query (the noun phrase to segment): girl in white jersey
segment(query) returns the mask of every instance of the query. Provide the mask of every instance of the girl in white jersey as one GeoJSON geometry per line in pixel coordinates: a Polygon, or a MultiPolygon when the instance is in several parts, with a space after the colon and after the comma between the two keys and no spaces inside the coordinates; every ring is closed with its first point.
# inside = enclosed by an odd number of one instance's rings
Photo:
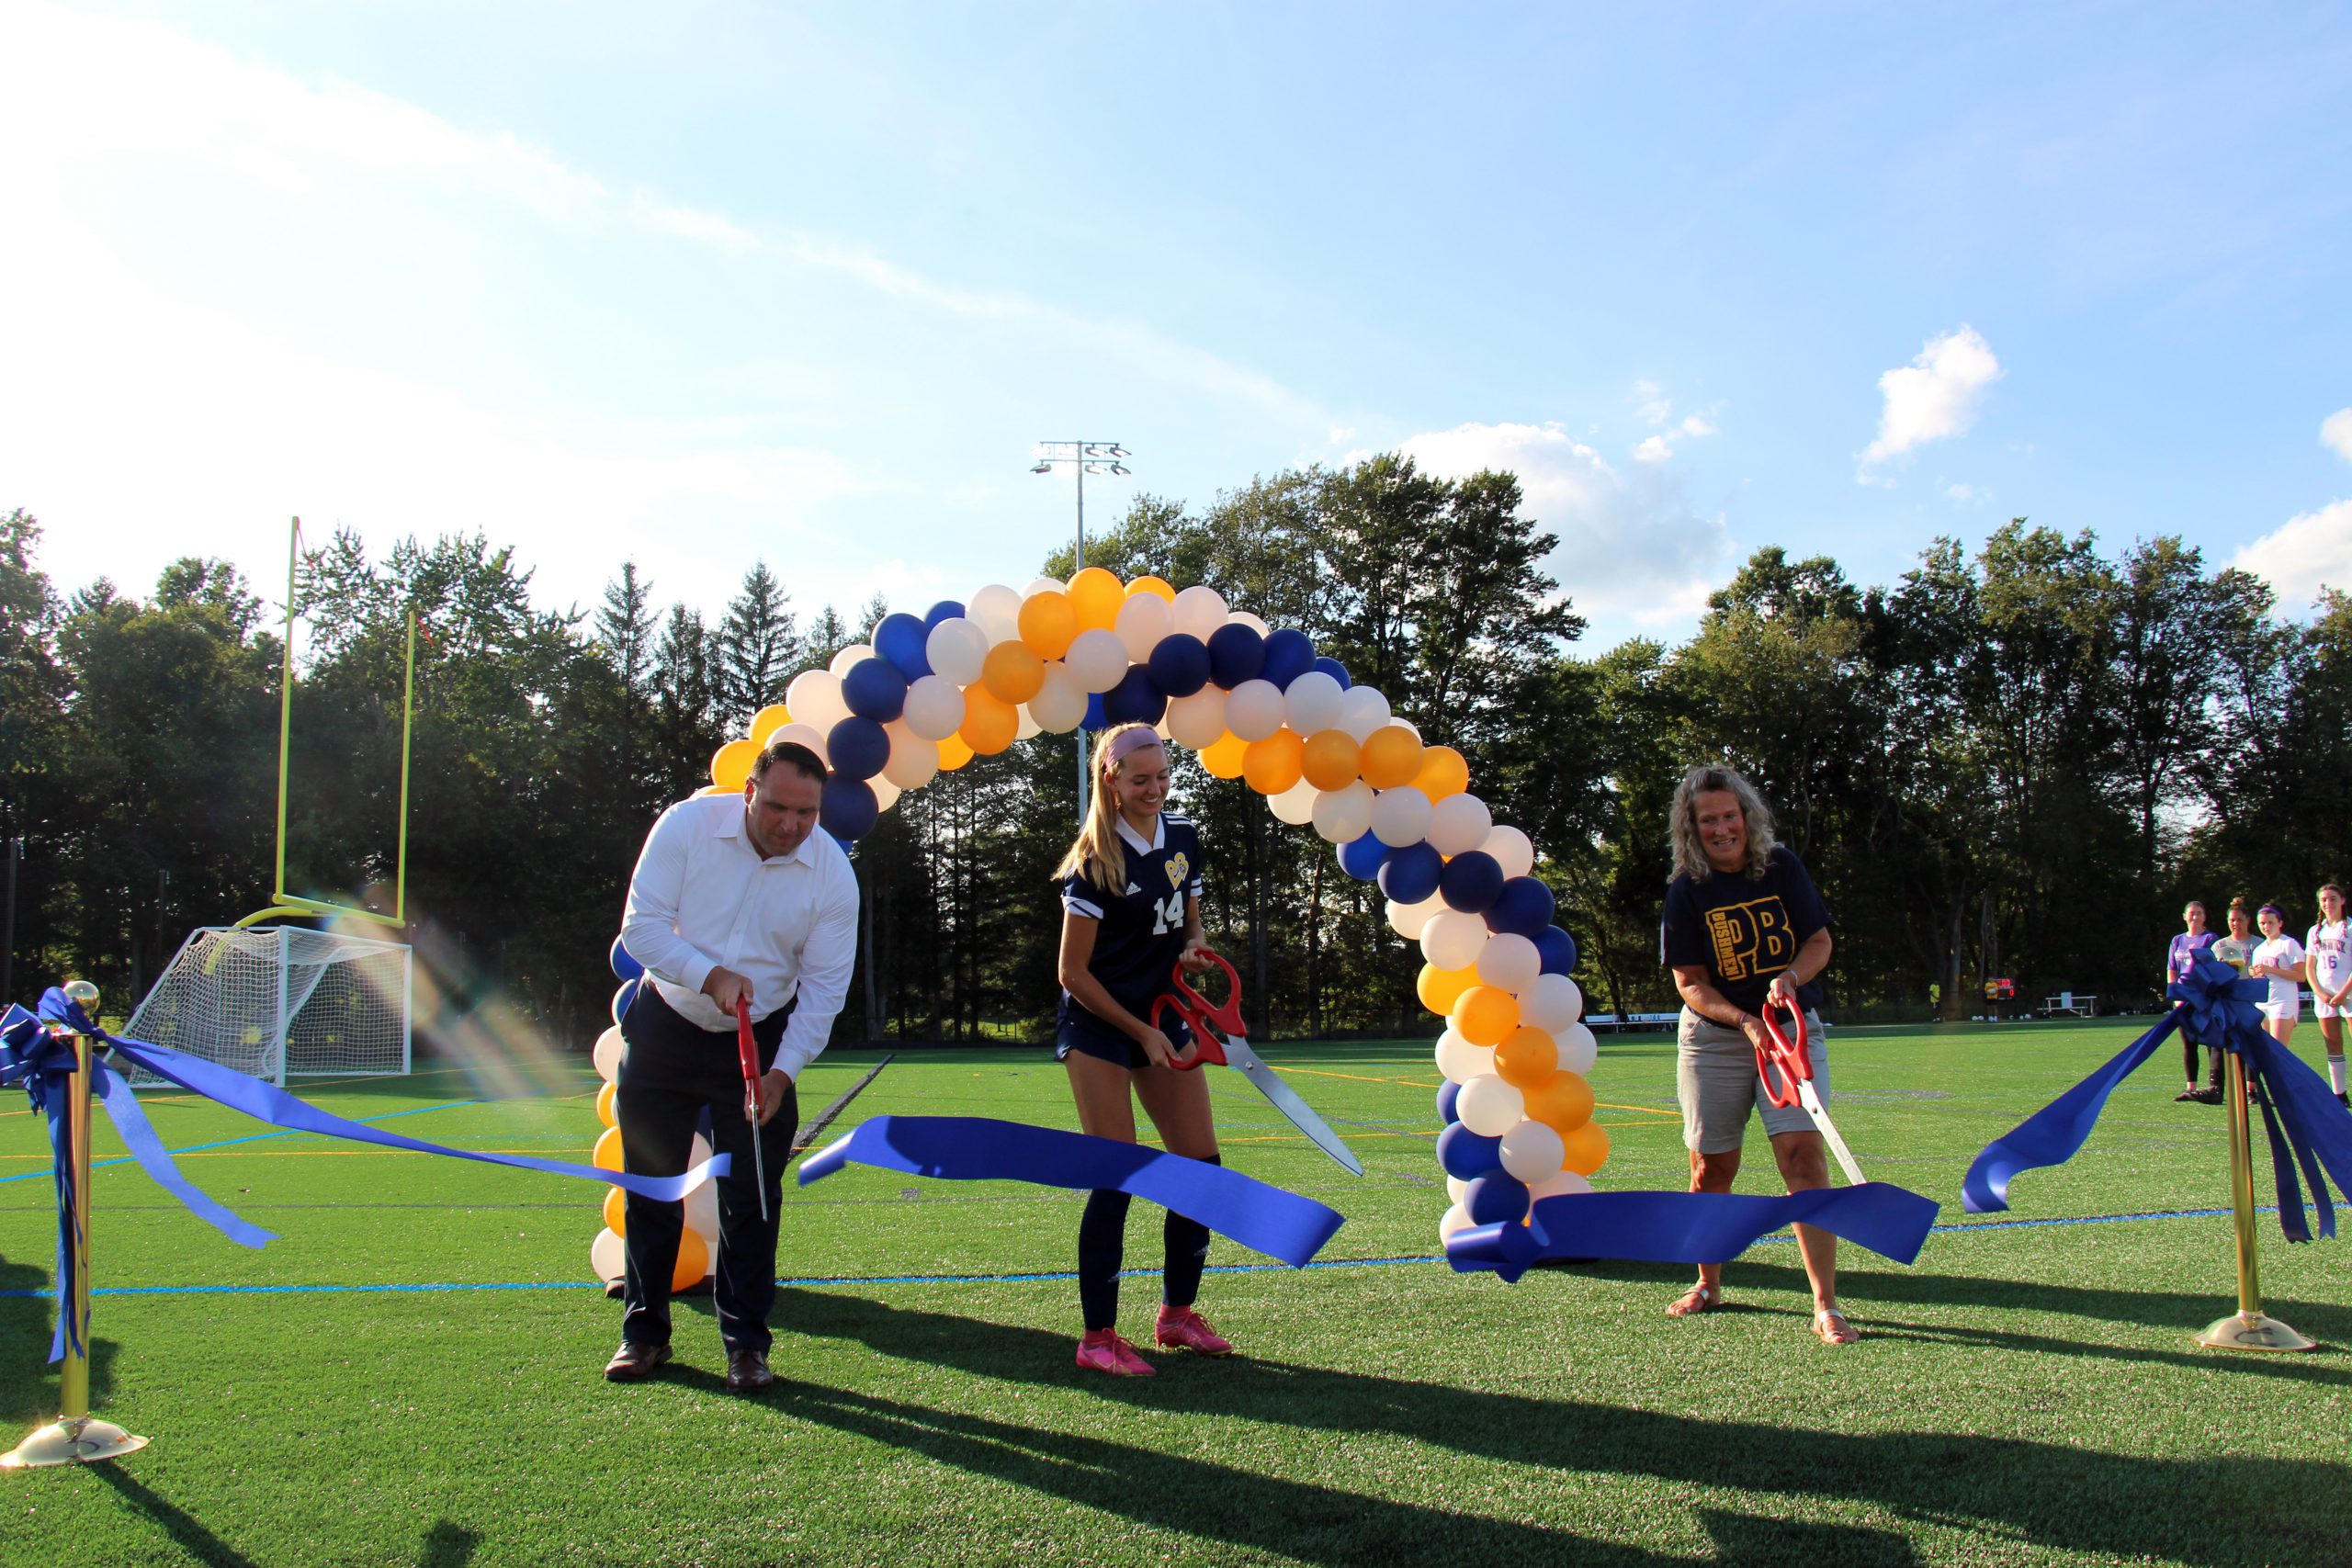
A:
{"type": "Polygon", "coordinates": [[[2343,889],[2332,881],[2319,889],[2320,922],[2311,928],[2306,941],[2308,977],[2314,992],[2315,1010],[2324,1037],[2331,1084],[2340,1102],[2348,1104],[2343,1019],[2352,1010],[2352,929],[2346,920],[2346,898],[2343,889]]]}
{"type": "Polygon", "coordinates": [[[2252,953],[2246,973],[2249,978],[2267,979],[2270,983],[2270,998],[2260,1005],[2267,1032],[2283,1045],[2290,1042],[2300,1016],[2301,981],[2306,970],[2304,947],[2283,931],[2283,912],[2277,905],[2266,904],[2257,914],[2263,941],[2252,953]]]}

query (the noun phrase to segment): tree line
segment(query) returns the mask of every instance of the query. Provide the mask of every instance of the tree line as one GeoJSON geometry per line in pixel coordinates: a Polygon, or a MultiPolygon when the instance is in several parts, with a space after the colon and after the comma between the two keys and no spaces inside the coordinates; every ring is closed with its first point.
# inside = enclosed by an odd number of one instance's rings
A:
{"type": "MultiPolygon", "coordinates": [[[[1857,586],[1832,559],[1760,548],[1714,596],[1692,637],[1587,652],[1571,594],[1544,567],[1555,545],[1508,472],[1443,479],[1388,455],[1257,479],[1198,506],[1147,494],[1089,548],[1089,564],[1217,588],[1234,606],[1301,630],[1472,766],[1473,790],[1534,839],[1595,1011],[1657,1011],[1674,1003],[1657,950],[1670,792],[1686,765],[1719,758],[1750,773],[1821,885],[1838,928],[1831,1006],[1849,1019],[1963,1012],[1987,977],[2098,995],[2107,1008],[2153,1005],[2165,938],[2185,896],[2278,900],[2297,925],[2318,881],[2352,870],[2352,601],[2325,592],[2307,623],[2282,616],[2265,584],[2165,536],[2107,553],[2093,536],[2011,521],[1973,549],[1938,538],[1894,584],[1857,586]]],[[[528,569],[481,534],[405,540],[378,558],[344,532],[301,559],[288,847],[288,889],[388,903],[397,818],[403,652],[409,615],[419,620],[408,885],[414,939],[432,960],[417,1021],[428,1035],[494,1000],[560,1046],[583,1048],[600,1029],[613,984],[604,964],[637,849],[658,811],[707,782],[709,755],[805,670],[864,637],[887,607],[796,606],[788,571],[754,560],[721,616],[658,600],[659,578],[623,561],[593,608],[537,605],[528,569]]],[[[192,927],[231,921],[266,903],[272,867],[282,619],[226,561],[183,558],[137,597],[103,580],[62,594],[39,568],[40,525],[23,510],[0,519],[0,836],[19,841],[6,949],[17,993],[69,972],[92,976],[126,1011],[192,927]]],[[[1045,734],[911,790],[855,850],[866,928],[840,1039],[1040,1039],[1050,1026],[1058,915],[1051,873],[1076,823],[1074,741],[1045,734]]],[[[1241,965],[1263,1033],[1430,1032],[1412,990],[1419,953],[1390,931],[1377,889],[1347,876],[1323,842],[1179,751],[1176,796],[1204,834],[1211,939],[1241,965]]],[[[1068,547],[1035,565],[1066,578],[1068,547]]]]}

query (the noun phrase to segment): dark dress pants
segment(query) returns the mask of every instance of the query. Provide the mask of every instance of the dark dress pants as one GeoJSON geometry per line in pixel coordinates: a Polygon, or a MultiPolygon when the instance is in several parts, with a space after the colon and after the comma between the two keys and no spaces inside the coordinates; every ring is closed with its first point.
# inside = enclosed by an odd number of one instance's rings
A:
{"type": "MultiPolygon", "coordinates": [[[[767,1220],[762,1221],[751,1125],[744,1116],[744,1088],[734,1031],[710,1032],[683,1018],[650,983],[640,985],[621,1026],[625,1043],[617,1076],[615,1106],[627,1172],[672,1177],[688,1169],[694,1135],[707,1113],[713,1151],[732,1156],[729,1174],[717,1179],[719,1227],[715,1301],[725,1348],[766,1352],[773,1340],[766,1322],[774,1302],[782,1178],[797,1129],[797,1095],[788,1088],[777,1113],[759,1131],[766,1177],[767,1220]]],[[[626,1198],[624,1341],[667,1345],[672,1336],[669,1303],[684,1218],[683,1201],[660,1202],[631,1192],[626,1198]]],[[[762,1072],[772,1067],[791,1004],[752,1026],[762,1072]]]]}

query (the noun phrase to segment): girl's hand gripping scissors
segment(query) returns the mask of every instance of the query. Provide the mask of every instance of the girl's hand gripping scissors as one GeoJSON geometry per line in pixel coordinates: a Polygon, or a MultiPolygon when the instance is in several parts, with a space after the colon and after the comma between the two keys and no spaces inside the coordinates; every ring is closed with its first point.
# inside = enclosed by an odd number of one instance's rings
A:
{"type": "Polygon", "coordinates": [[[1804,1013],[1794,1009],[1788,1010],[1795,1029],[1793,1041],[1781,1030],[1774,1018],[1779,1009],[1770,1002],[1758,1016],[1769,1043],[1756,1045],[1758,1072],[1768,1101],[1778,1108],[1801,1103],[1828,1145],[1850,1184],[1860,1186],[1866,1181],[1851,1151],[1831,1120],[1814,1084],[1804,1013]]]}
{"type": "Polygon", "coordinates": [[[1191,1059],[1171,1063],[1180,1070],[1190,1070],[1205,1061],[1238,1068],[1271,1103],[1320,1149],[1352,1174],[1363,1175],[1362,1163],[1326,1122],[1248,1046],[1240,1005],[1238,974],[1230,964],[1216,952],[1203,948],[1200,953],[1227,973],[1231,987],[1224,1003],[1213,1006],[1189,985],[1180,963],[1173,974],[1175,994],[1155,997],[1149,1021],[1158,1029],[1165,1010],[1173,1010],[1192,1032],[1196,1051],[1191,1059]]]}

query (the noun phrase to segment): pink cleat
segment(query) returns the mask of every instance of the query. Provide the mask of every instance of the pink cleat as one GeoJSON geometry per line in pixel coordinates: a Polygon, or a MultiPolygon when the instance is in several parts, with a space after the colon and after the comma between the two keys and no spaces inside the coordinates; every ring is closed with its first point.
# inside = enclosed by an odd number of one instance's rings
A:
{"type": "Polygon", "coordinates": [[[1082,1337],[1076,1355],[1076,1364],[1082,1369],[1097,1371],[1114,1376],[1154,1376],[1157,1371],[1137,1354],[1130,1344],[1117,1335],[1114,1329],[1090,1330],[1082,1337]]]}
{"type": "Polygon", "coordinates": [[[1231,1343],[1220,1336],[1191,1307],[1174,1307],[1162,1304],[1155,1325],[1155,1339],[1160,1348],[1188,1349],[1204,1356],[1224,1356],[1234,1352],[1231,1343]]]}

